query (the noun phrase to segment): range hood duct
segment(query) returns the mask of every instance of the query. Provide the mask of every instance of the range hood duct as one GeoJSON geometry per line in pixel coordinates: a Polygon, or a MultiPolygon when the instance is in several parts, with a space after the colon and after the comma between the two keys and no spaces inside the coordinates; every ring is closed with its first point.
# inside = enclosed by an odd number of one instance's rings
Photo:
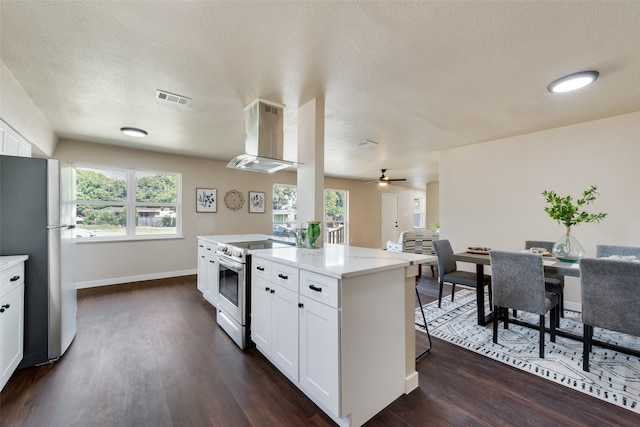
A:
{"type": "Polygon", "coordinates": [[[283,118],[284,106],[260,99],[256,99],[244,109],[245,113],[246,127],[245,153],[234,158],[228,163],[227,168],[239,169],[272,174],[276,171],[291,167],[295,167],[296,163],[283,159],[283,147],[284,143],[283,126],[283,118]]]}

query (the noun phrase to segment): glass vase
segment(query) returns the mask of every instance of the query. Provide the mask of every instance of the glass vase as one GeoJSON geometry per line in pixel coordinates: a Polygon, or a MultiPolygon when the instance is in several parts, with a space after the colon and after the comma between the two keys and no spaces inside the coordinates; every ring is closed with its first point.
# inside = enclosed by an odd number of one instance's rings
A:
{"type": "Polygon", "coordinates": [[[584,248],[582,246],[572,233],[570,227],[567,227],[566,233],[563,234],[555,243],[552,250],[554,257],[563,262],[577,263],[585,254],[584,248]]]}
{"type": "Polygon", "coordinates": [[[307,237],[308,247],[314,249],[320,248],[322,240],[321,237],[321,230],[320,221],[309,221],[307,228],[307,237]]]}

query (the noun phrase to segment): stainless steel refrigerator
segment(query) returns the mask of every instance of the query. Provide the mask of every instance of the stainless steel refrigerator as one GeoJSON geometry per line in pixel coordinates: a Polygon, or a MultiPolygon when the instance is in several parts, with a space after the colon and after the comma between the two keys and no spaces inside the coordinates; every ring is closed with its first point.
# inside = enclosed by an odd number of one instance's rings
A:
{"type": "Polygon", "coordinates": [[[25,288],[24,357],[18,368],[24,368],[55,360],[65,353],[76,333],[77,294],[76,277],[76,247],[73,229],[75,222],[73,198],[74,172],[69,165],[57,160],[7,156],[0,156],[0,255],[29,255],[25,265],[25,288]]]}

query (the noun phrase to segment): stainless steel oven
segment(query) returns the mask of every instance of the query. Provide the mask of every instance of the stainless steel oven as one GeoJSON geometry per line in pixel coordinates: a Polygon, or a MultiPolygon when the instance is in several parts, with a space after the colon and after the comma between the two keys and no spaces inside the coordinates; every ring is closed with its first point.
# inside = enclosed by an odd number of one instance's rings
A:
{"type": "Polygon", "coordinates": [[[247,313],[246,279],[250,270],[246,269],[246,263],[240,263],[226,256],[218,255],[218,306],[217,321],[236,343],[242,348],[246,348],[248,344],[246,336],[246,329],[248,324],[247,313]]]}
{"type": "Polygon", "coordinates": [[[250,319],[251,257],[250,252],[254,250],[284,247],[290,247],[294,244],[287,244],[269,240],[259,241],[224,243],[219,243],[216,250],[218,270],[217,310],[217,322],[241,349],[245,349],[252,345],[250,338],[250,319]]]}

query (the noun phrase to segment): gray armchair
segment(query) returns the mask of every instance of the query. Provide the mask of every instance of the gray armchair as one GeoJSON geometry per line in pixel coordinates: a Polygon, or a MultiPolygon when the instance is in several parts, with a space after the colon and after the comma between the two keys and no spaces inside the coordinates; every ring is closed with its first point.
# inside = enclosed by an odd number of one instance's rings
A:
{"type": "Polygon", "coordinates": [[[499,318],[502,314],[504,328],[508,329],[509,314],[508,308],[539,314],[539,332],[540,336],[539,351],[539,357],[544,359],[545,316],[547,312],[552,311],[550,324],[551,336],[551,341],[555,343],[555,332],[558,304],[558,295],[545,291],[545,280],[542,256],[539,254],[519,252],[508,252],[491,250],[490,255],[492,274],[493,300],[493,342],[498,343],[498,326],[499,318]]]}
{"type": "MultiPolygon", "coordinates": [[[[580,263],[582,310],[582,320],[584,325],[583,340],[583,370],[589,372],[589,355],[592,346],[593,328],[598,327],[635,336],[640,336],[640,276],[640,262],[601,258],[582,258],[580,263]]],[[[618,252],[614,255],[625,255],[618,252]]]]}
{"type": "MultiPolygon", "coordinates": [[[[547,292],[551,292],[558,295],[559,303],[559,313],[561,317],[564,317],[564,276],[552,274],[545,274],[545,288],[547,292]]],[[[554,242],[544,241],[537,241],[527,240],[525,243],[525,249],[529,250],[529,249],[534,247],[539,248],[544,248],[547,252],[551,253],[553,248],[554,242]]]]}
{"type": "Polygon", "coordinates": [[[484,275],[483,285],[483,289],[477,289],[477,277],[475,272],[458,271],[456,262],[453,258],[453,251],[450,242],[446,240],[433,241],[433,246],[437,259],[439,282],[439,289],[438,306],[440,309],[443,290],[443,286],[445,282],[452,284],[451,301],[454,302],[455,288],[456,284],[462,285],[475,288],[477,292],[484,292],[484,286],[488,286],[489,298],[490,302],[492,298],[491,283],[491,275],[484,275]]]}

